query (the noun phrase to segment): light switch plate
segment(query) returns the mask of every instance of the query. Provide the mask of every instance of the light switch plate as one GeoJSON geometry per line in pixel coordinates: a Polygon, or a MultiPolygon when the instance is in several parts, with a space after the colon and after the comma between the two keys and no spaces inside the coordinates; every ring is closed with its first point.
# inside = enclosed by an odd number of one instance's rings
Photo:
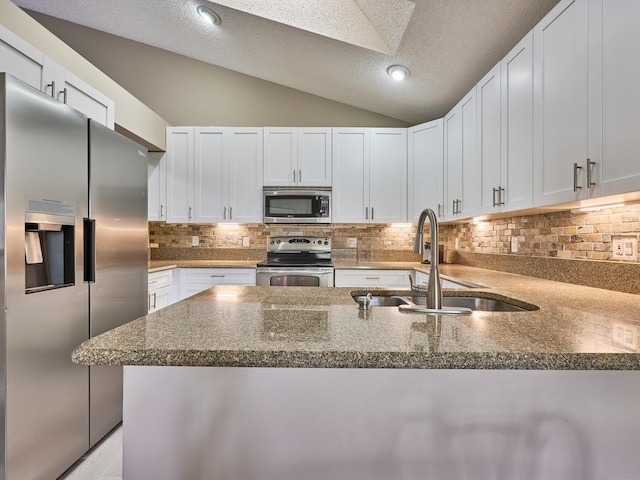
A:
{"type": "Polygon", "coordinates": [[[194,248],[195,247],[199,246],[199,236],[192,236],[192,240],[191,244],[194,248]]]}
{"type": "Polygon", "coordinates": [[[250,245],[250,241],[249,236],[243,236],[242,239],[242,246],[245,247],[249,247],[250,245]]]}
{"type": "Polygon", "coordinates": [[[621,236],[612,236],[612,259],[629,260],[637,261],[637,237],[633,236],[621,236]]]}

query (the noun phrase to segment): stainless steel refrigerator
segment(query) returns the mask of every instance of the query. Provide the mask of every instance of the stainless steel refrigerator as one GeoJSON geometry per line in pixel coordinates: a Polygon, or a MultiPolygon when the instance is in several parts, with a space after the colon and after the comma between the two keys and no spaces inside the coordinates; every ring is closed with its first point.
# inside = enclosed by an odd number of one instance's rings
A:
{"type": "Polygon", "coordinates": [[[58,477],[122,419],[122,367],[86,367],[73,364],[70,359],[71,351],[86,339],[146,314],[147,308],[147,250],[146,149],[6,74],[0,73],[0,190],[1,261],[0,278],[4,316],[0,334],[1,391],[0,439],[1,471],[5,480],[53,479],[58,477]]]}

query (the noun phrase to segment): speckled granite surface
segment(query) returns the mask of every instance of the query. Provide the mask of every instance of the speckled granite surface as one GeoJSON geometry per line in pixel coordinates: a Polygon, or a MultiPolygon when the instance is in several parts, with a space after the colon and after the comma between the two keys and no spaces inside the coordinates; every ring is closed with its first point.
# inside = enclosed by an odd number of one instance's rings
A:
{"type": "Polygon", "coordinates": [[[149,273],[174,268],[254,268],[258,262],[255,260],[152,260],[148,262],[149,270],[148,268],[149,273]]]}
{"type": "MultiPolygon", "coordinates": [[[[73,353],[73,361],[84,364],[172,365],[266,367],[371,368],[568,369],[607,369],[640,370],[640,350],[637,345],[640,326],[640,296],[457,265],[442,265],[441,272],[450,277],[491,287],[480,291],[500,294],[539,306],[540,310],[528,312],[475,312],[468,316],[436,315],[399,312],[396,307],[373,307],[369,315],[361,311],[351,297],[352,288],[255,287],[218,286],[87,341],[73,353]],[[633,345],[621,345],[619,334],[632,331],[633,345]]],[[[453,290],[446,293],[462,295],[470,290],[453,290]]]]}

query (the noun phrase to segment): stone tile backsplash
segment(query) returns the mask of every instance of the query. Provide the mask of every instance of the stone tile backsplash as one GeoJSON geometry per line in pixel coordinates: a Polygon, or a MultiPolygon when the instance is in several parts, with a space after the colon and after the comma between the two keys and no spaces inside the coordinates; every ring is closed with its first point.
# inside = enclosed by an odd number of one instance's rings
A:
{"type": "MultiPolygon", "coordinates": [[[[575,213],[564,211],[522,216],[512,216],[484,221],[441,225],[440,240],[445,250],[445,258],[449,258],[454,251],[476,253],[515,255],[510,251],[511,237],[517,237],[518,256],[587,260],[612,260],[612,238],[619,235],[637,238],[640,233],[640,204],[585,213],[575,213]]],[[[336,261],[418,261],[422,258],[412,253],[415,224],[392,225],[340,224],[321,226],[306,225],[224,224],[167,224],[163,222],[149,222],[149,232],[152,260],[161,249],[165,258],[173,248],[186,249],[200,248],[197,258],[216,258],[216,251],[254,250],[259,255],[266,250],[266,240],[269,235],[304,235],[331,236],[333,243],[333,256],[336,261]],[[197,247],[192,247],[193,237],[197,237],[197,247]]],[[[238,251],[236,256],[243,255],[238,251]]]]}

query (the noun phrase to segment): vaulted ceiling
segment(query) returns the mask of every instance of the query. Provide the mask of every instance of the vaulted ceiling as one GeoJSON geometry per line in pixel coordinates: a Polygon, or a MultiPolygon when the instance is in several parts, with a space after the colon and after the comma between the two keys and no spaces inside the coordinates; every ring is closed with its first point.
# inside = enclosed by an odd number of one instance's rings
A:
{"type": "Polygon", "coordinates": [[[241,73],[414,124],[442,116],[556,4],[558,0],[224,0],[216,3],[193,0],[11,0],[20,7],[166,50],[241,73]],[[390,79],[385,70],[395,63],[410,68],[410,78],[400,82],[390,79]],[[219,25],[209,25],[195,12],[199,5],[215,12],[221,20],[219,25]]]}

